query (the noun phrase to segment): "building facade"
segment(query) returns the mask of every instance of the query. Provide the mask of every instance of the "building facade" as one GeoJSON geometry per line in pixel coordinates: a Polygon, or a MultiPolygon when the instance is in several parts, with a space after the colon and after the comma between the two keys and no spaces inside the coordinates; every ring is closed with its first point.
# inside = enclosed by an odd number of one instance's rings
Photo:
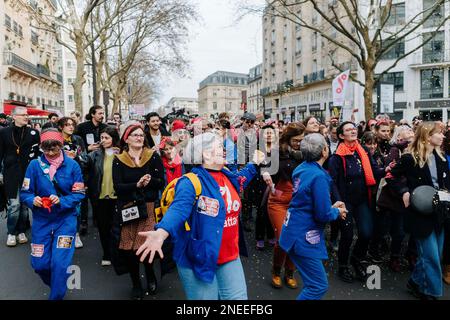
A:
{"type": "MultiPolygon", "coordinates": [[[[264,112],[270,117],[293,121],[302,119],[311,113],[323,121],[327,118],[339,114],[340,108],[332,105],[332,81],[339,72],[335,65],[344,70],[349,69],[355,77],[364,83],[364,72],[348,53],[323,37],[318,33],[282,18],[272,16],[270,10],[266,10],[263,19],[263,88],[261,92],[264,98],[264,112]]],[[[426,119],[438,119],[446,121],[450,110],[450,24],[448,20],[428,43],[397,63],[381,80],[394,85],[394,112],[389,114],[393,118],[398,119],[405,118],[409,120],[414,116],[420,114],[426,119]]],[[[405,41],[399,42],[382,57],[375,71],[378,75],[393,65],[398,57],[420,45],[450,13],[450,6],[438,9],[430,19],[405,41]]],[[[383,30],[382,37],[386,37],[391,33],[399,30],[411,19],[434,4],[433,0],[408,1],[398,0],[394,2],[389,20],[383,30]]],[[[321,30],[330,29],[327,33],[334,39],[345,41],[345,37],[336,32],[309,4],[303,4],[296,7],[296,14],[309,23],[321,30]]],[[[363,87],[352,82],[346,104],[351,108],[359,108],[358,119],[364,119],[364,108],[363,87]]],[[[331,8],[339,9],[339,2],[321,0],[322,8],[328,8],[331,17],[331,8]]],[[[367,7],[368,0],[360,0],[361,7],[367,7]]],[[[373,98],[374,106],[376,111],[377,95],[375,91],[373,98]]],[[[354,34],[354,28],[349,24],[347,29],[354,34]]]]}
{"type": "Polygon", "coordinates": [[[248,81],[249,77],[248,74],[237,73],[221,71],[217,71],[209,76],[200,83],[198,91],[198,112],[200,115],[207,116],[223,112],[229,112],[233,114],[241,114],[244,112],[243,107],[247,101],[248,81]]]}
{"type": "Polygon", "coordinates": [[[198,104],[198,99],[196,98],[176,97],[172,97],[165,106],[164,115],[171,112],[175,109],[176,110],[185,109],[186,114],[197,114],[199,109],[198,104]]]}
{"type": "MultiPolygon", "coordinates": [[[[77,65],[76,58],[70,50],[64,46],[60,46],[62,47],[60,58],[61,62],[60,67],[60,71],[63,75],[64,82],[63,85],[63,93],[61,102],[65,108],[65,114],[68,115],[75,110],[74,87],[72,85],[76,77],[76,71],[77,65]]],[[[93,104],[93,85],[92,68],[90,65],[86,65],[85,72],[86,81],[82,89],[83,106],[82,107],[82,114],[86,115],[93,104]]],[[[61,35],[62,40],[69,45],[73,44],[67,33],[63,32],[61,35]]]]}
{"type": "Polygon", "coordinates": [[[262,83],[262,63],[249,70],[248,89],[248,97],[247,111],[255,114],[259,118],[263,118],[263,99],[261,95],[262,83]]]}
{"type": "Polygon", "coordinates": [[[10,109],[11,105],[23,104],[32,109],[41,109],[62,114],[64,110],[61,104],[63,76],[59,71],[61,46],[57,43],[55,35],[44,30],[36,28],[36,22],[31,18],[30,10],[39,10],[48,17],[56,17],[57,5],[56,0],[44,0],[40,1],[30,0],[5,0],[0,2],[0,33],[2,56],[2,64],[0,70],[0,88],[1,102],[0,109],[9,113],[6,109],[10,109]]]}

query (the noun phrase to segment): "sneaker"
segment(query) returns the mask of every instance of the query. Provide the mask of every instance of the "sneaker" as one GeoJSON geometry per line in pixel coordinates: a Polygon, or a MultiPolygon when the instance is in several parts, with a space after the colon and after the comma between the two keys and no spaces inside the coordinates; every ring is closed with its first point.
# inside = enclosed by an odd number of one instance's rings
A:
{"type": "Polygon", "coordinates": [[[111,265],[111,261],[109,260],[102,260],[101,263],[102,266],[110,266],[111,265]]]}
{"type": "Polygon", "coordinates": [[[20,233],[18,236],[18,242],[21,244],[27,243],[28,241],[28,240],[25,234],[24,233],[20,233]]]}
{"type": "Polygon", "coordinates": [[[259,250],[263,250],[265,245],[264,240],[258,240],[256,244],[256,249],[259,250]]]}
{"type": "Polygon", "coordinates": [[[7,243],[5,244],[9,247],[13,247],[16,246],[17,242],[16,244],[16,236],[14,235],[8,234],[7,239],[7,243]]]}
{"type": "Polygon", "coordinates": [[[353,257],[351,259],[351,263],[353,267],[355,274],[355,278],[359,280],[360,281],[365,282],[367,277],[366,269],[362,263],[361,262],[361,261],[353,257]]]}
{"type": "Polygon", "coordinates": [[[294,276],[294,272],[292,271],[287,271],[286,269],[284,280],[287,287],[291,289],[297,289],[298,287],[297,281],[296,280],[294,276]]]}
{"type": "Polygon", "coordinates": [[[75,243],[75,247],[76,249],[84,247],[83,246],[83,244],[80,237],[79,233],[76,234],[75,243]]]}

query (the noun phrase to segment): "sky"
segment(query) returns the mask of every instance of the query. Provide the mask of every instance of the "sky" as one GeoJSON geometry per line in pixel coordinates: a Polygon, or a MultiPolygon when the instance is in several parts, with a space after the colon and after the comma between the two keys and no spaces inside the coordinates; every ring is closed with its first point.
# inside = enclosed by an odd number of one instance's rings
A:
{"type": "Polygon", "coordinates": [[[186,52],[186,57],[190,63],[190,67],[187,72],[187,77],[183,78],[173,75],[162,78],[160,84],[160,97],[152,107],[156,108],[167,103],[173,97],[190,97],[197,98],[197,90],[200,82],[209,75],[217,71],[227,71],[243,73],[248,73],[249,69],[262,62],[262,22],[260,17],[254,16],[248,16],[236,23],[236,4],[237,0],[197,0],[199,14],[201,17],[199,22],[194,23],[190,29],[189,42],[186,52]]]}

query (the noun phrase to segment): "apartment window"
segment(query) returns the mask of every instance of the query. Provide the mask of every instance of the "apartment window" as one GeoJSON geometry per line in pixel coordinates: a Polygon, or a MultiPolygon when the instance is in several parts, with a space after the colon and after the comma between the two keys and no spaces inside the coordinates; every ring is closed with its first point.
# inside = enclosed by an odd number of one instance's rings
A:
{"type": "Polygon", "coordinates": [[[302,41],[301,37],[298,37],[296,40],[296,53],[300,53],[302,49],[302,41]]]}
{"type": "Polygon", "coordinates": [[[5,26],[9,28],[11,28],[11,20],[10,15],[9,17],[6,13],[5,15],[5,26]]]}
{"type": "Polygon", "coordinates": [[[399,3],[397,4],[393,4],[391,8],[390,15],[387,20],[386,25],[390,26],[397,25],[401,25],[405,23],[405,3],[399,3]]]}
{"type": "Polygon", "coordinates": [[[312,50],[314,53],[317,49],[317,32],[314,32],[312,35],[312,50]]]}
{"type": "MultiPolygon", "coordinates": [[[[445,9],[443,4],[440,4],[442,5],[436,7],[433,11],[432,16],[428,18],[428,20],[424,22],[423,27],[426,28],[436,27],[440,25],[443,21],[445,19],[444,15],[444,11],[445,9]]],[[[423,0],[423,9],[424,15],[428,15],[432,9],[430,9],[436,6],[436,0],[423,0]]]]}
{"type": "Polygon", "coordinates": [[[67,68],[70,69],[74,66],[72,66],[72,61],[67,61],[67,68]]]}
{"type": "Polygon", "coordinates": [[[33,99],[32,98],[28,98],[27,104],[28,103],[30,105],[34,104],[33,103],[33,99]]]}
{"type": "Polygon", "coordinates": [[[284,40],[286,40],[288,36],[288,29],[286,24],[285,23],[283,32],[284,40]]]}
{"type": "Polygon", "coordinates": [[[442,62],[444,58],[444,31],[437,32],[432,38],[432,33],[427,33],[423,34],[423,42],[431,38],[423,47],[423,63],[429,63],[442,62]]]}
{"type": "Polygon", "coordinates": [[[38,105],[40,105],[41,101],[42,100],[38,97],[36,98],[37,104],[38,105]]]}
{"type": "Polygon", "coordinates": [[[19,27],[18,32],[19,36],[22,37],[23,37],[23,29],[21,25],[17,26],[19,27]]]}
{"type": "Polygon", "coordinates": [[[18,31],[18,25],[16,21],[13,21],[13,30],[17,35],[18,31]]]}
{"type": "Polygon", "coordinates": [[[404,89],[404,73],[402,72],[391,72],[393,73],[388,73],[383,75],[382,79],[380,79],[380,81],[392,83],[394,84],[394,90],[397,91],[403,91],[404,89]]]}
{"type": "Polygon", "coordinates": [[[68,95],[68,100],[69,102],[73,102],[73,95],[68,95]]]}
{"type": "Polygon", "coordinates": [[[276,38],[275,31],[276,30],[272,30],[271,37],[271,42],[274,43],[276,38]]]}
{"type": "Polygon", "coordinates": [[[297,64],[296,67],[296,77],[297,79],[301,79],[302,73],[301,64],[297,64]]]}
{"type": "Polygon", "coordinates": [[[217,110],[217,102],[213,102],[213,110],[217,110]]]}
{"type": "MultiPolygon", "coordinates": [[[[380,58],[386,60],[392,59],[396,59],[405,54],[405,43],[404,39],[400,41],[397,40],[395,44],[380,58]]],[[[388,41],[384,41],[386,42],[383,42],[383,46],[388,46],[392,42],[388,41]]]]}
{"type": "Polygon", "coordinates": [[[444,73],[444,69],[426,69],[421,71],[421,99],[443,98],[443,91],[444,73]]]}
{"type": "Polygon", "coordinates": [[[68,78],[67,81],[68,85],[72,85],[73,83],[73,79],[72,78],[68,78]]]}
{"type": "Polygon", "coordinates": [[[312,65],[312,71],[313,73],[317,72],[317,61],[318,60],[314,59],[312,65]]]}

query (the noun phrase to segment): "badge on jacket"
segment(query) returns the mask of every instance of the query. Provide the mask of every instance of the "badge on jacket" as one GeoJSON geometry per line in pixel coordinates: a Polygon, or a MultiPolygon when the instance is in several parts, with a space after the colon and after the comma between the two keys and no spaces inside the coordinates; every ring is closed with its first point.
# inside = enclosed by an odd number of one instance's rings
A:
{"type": "Polygon", "coordinates": [[[200,196],[198,200],[198,209],[201,214],[204,214],[208,216],[215,217],[218,215],[219,211],[219,202],[217,199],[211,198],[204,196],[200,196]]]}
{"type": "Polygon", "coordinates": [[[30,186],[30,178],[24,178],[24,180],[22,186],[22,190],[27,191],[29,190],[30,186]]]}
{"type": "Polygon", "coordinates": [[[306,241],[309,243],[314,245],[320,243],[320,232],[317,230],[311,230],[306,233],[306,241]]]}

